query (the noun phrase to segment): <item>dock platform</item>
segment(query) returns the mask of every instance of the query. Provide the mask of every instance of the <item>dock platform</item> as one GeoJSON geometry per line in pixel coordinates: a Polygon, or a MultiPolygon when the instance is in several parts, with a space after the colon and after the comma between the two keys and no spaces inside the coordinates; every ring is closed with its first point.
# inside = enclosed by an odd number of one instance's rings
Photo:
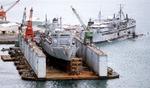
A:
{"type": "Polygon", "coordinates": [[[89,68],[85,66],[80,74],[71,74],[67,72],[65,72],[61,70],[57,69],[52,66],[48,66],[47,64],[46,69],[46,77],[44,78],[37,78],[35,73],[34,72],[31,68],[27,61],[26,61],[25,57],[20,55],[15,55],[17,56],[12,57],[9,55],[2,55],[1,57],[3,61],[13,61],[15,66],[17,67],[15,68],[19,71],[18,72],[23,80],[31,80],[35,81],[40,80],[42,81],[43,79],[43,81],[48,80],[94,80],[109,79],[119,78],[119,74],[115,72],[110,68],[108,66],[108,76],[106,77],[99,77],[97,73],[96,75],[95,72],[91,71],[93,70],[87,69],[89,68]]]}
{"type": "Polygon", "coordinates": [[[15,61],[16,59],[9,56],[11,55],[1,55],[1,59],[6,62],[9,61],[15,61]]]}

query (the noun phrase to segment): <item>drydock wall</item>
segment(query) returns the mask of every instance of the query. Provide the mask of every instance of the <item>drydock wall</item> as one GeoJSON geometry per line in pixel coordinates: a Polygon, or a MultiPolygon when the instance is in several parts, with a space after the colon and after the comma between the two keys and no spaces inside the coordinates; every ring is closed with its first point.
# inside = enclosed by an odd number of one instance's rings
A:
{"type": "Polygon", "coordinates": [[[28,42],[27,44],[26,40],[25,42],[23,38],[19,38],[20,40],[20,41],[19,45],[21,50],[24,54],[25,57],[32,68],[36,74],[38,78],[45,78],[46,76],[46,57],[43,53],[42,50],[41,50],[36,46],[37,45],[32,42],[28,42]]]}
{"type": "Polygon", "coordinates": [[[94,71],[101,77],[106,77],[107,75],[107,55],[99,49],[93,46],[86,45],[85,46],[79,38],[76,38],[76,43],[78,48],[79,47],[79,49],[78,49],[77,54],[78,56],[83,58],[83,59],[90,68],[94,71]]]}

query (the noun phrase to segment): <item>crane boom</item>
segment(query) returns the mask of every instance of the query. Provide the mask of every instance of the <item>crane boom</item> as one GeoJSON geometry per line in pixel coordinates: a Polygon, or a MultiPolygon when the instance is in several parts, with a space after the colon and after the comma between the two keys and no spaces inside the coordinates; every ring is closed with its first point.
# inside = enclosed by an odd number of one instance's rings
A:
{"type": "Polygon", "coordinates": [[[26,6],[24,9],[23,15],[22,24],[25,25],[26,17],[26,6]]]}
{"type": "Polygon", "coordinates": [[[89,31],[89,26],[88,25],[86,26],[83,22],[79,15],[73,7],[71,5],[72,10],[76,16],[80,23],[84,29],[84,44],[91,44],[92,43],[93,33],[90,29],[89,31]]]}
{"type": "Polygon", "coordinates": [[[13,8],[20,0],[17,0],[13,5],[8,8],[5,12],[7,12],[13,8]]]}
{"type": "Polygon", "coordinates": [[[85,31],[87,27],[86,26],[80,17],[76,10],[71,6],[72,11],[73,11],[80,23],[84,29],[85,31]]]}
{"type": "Polygon", "coordinates": [[[34,34],[32,26],[32,19],[33,9],[31,7],[30,12],[29,19],[27,25],[27,27],[25,33],[25,38],[26,40],[31,39],[33,40],[34,34]]]}

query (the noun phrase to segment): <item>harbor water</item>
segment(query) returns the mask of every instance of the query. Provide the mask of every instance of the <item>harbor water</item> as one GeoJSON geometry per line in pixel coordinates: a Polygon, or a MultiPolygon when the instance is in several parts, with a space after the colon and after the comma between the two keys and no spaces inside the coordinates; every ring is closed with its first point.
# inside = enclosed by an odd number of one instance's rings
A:
{"type": "MultiPolygon", "coordinates": [[[[81,16],[84,20],[86,22],[88,18],[97,18],[98,16],[98,11],[101,10],[102,12],[102,17],[106,17],[110,15],[113,15],[113,13],[118,11],[119,9],[119,3],[123,4],[124,8],[123,7],[124,12],[128,13],[129,17],[133,17],[137,22],[136,32],[144,35],[134,39],[130,39],[124,40],[122,39],[100,44],[95,44],[102,50],[106,53],[108,54],[108,65],[114,69],[114,70],[120,74],[120,78],[116,79],[108,80],[79,80],[57,81],[27,81],[21,80],[21,78],[18,73],[13,63],[14,62],[4,62],[0,59],[0,88],[150,88],[150,33],[150,14],[149,10],[150,6],[150,1],[148,0],[139,0],[141,1],[133,0],[79,0],[56,0],[52,1],[44,0],[21,0],[20,4],[13,9],[9,12],[8,11],[9,20],[17,21],[22,19],[22,15],[23,9],[25,6],[29,7],[33,5],[36,14],[34,15],[41,17],[41,18],[46,15],[41,13],[47,13],[49,18],[52,18],[56,16],[62,16],[64,21],[64,23],[79,23],[78,21],[72,12],[69,6],[72,5],[76,8],[81,16]],[[17,12],[18,16],[13,17],[17,12]]],[[[6,45],[2,44],[4,45],[0,45],[0,50],[4,47],[14,46],[12,45],[6,45]]],[[[0,55],[7,54],[7,52],[2,52],[1,50],[0,55]]],[[[0,3],[5,2],[5,0],[1,0],[0,3]]],[[[8,2],[12,0],[7,0],[8,2]]]]}

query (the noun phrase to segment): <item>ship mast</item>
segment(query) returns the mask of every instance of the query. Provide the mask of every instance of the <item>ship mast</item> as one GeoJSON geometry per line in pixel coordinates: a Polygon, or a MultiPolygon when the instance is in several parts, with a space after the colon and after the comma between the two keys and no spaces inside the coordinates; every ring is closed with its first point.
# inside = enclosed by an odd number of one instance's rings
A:
{"type": "Polygon", "coordinates": [[[99,11],[98,17],[99,19],[99,23],[101,20],[101,11],[99,11]]]}
{"type": "Polygon", "coordinates": [[[124,13],[122,9],[123,8],[121,4],[120,3],[120,8],[119,15],[119,19],[122,20],[122,15],[123,17],[124,19],[125,17],[124,13]]]}
{"type": "Polygon", "coordinates": [[[45,14],[45,24],[46,30],[48,27],[48,25],[47,14],[45,14]]]}
{"type": "Polygon", "coordinates": [[[23,14],[22,25],[24,26],[25,25],[26,17],[26,8],[25,6],[23,14]]]}
{"type": "Polygon", "coordinates": [[[60,29],[62,29],[62,17],[60,17],[60,29]]]}

